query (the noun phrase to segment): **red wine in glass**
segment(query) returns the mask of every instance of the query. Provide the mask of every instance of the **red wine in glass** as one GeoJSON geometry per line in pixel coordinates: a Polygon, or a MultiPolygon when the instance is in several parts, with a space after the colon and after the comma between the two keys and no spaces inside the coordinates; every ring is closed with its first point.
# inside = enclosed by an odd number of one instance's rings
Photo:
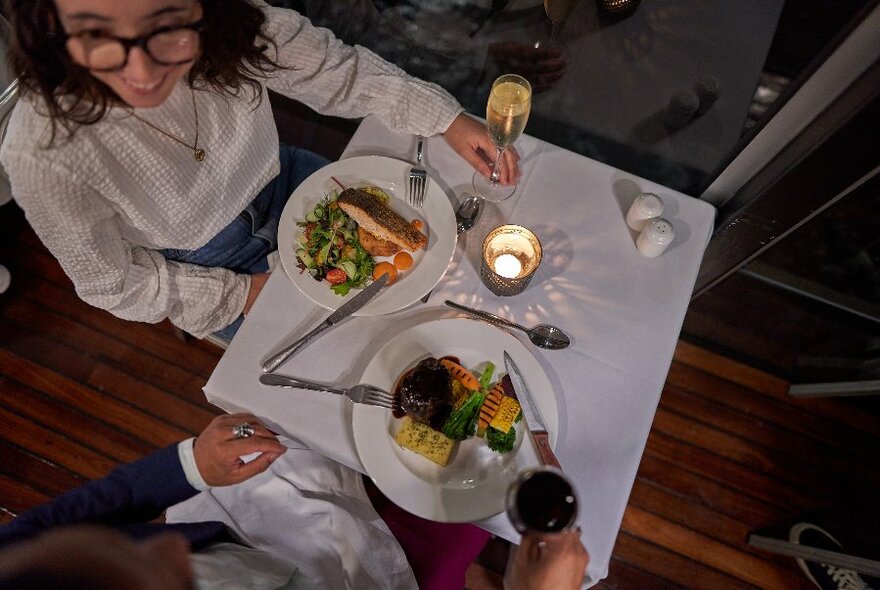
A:
{"type": "Polygon", "coordinates": [[[565,531],[574,526],[577,516],[577,500],[573,486],[560,470],[551,466],[524,470],[509,487],[507,498],[507,513],[514,527],[522,534],[529,532],[541,532],[548,533],[565,531]]]}

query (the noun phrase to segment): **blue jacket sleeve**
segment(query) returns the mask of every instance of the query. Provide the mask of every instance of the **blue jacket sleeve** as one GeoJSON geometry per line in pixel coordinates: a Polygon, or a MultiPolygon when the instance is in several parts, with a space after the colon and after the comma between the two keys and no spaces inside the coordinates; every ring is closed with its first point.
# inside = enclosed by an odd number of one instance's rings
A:
{"type": "Polygon", "coordinates": [[[147,522],[159,516],[165,508],[183,501],[198,493],[188,482],[179,459],[177,445],[171,445],[140,460],[119,466],[103,479],[93,481],[72,490],[47,503],[24,512],[7,525],[0,527],[0,545],[30,536],[49,528],[62,525],[91,523],[118,526],[147,522]]]}

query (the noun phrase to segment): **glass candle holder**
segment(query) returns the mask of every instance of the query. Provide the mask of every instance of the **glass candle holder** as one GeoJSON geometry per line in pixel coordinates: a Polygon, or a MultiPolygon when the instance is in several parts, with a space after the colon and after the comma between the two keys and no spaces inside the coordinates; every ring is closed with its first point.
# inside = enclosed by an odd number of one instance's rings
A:
{"type": "Polygon", "coordinates": [[[542,248],[537,236],[527,228],[517,225],[504,225],[491,230],[484,240],[482,252],[481,279],[484,285],[495,294],[501,296],[511,296],[521,293],[530,282],[542,259],[542,248]]]}
{"type": "Polygon", "coordinates": [[[607,15],[622,16],[629,13],[635,9],[641,0],[599,0],[598,4],[607,15]]]}

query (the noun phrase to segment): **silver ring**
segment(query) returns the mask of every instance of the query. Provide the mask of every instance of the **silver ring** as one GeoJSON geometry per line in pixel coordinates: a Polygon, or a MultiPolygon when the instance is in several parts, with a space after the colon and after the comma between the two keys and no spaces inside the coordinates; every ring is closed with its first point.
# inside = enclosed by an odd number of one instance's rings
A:
{"type": "Polygon", "coordinates": [[[251,424],[247,423],[242,423],[233,426],[232,430],[233,438],[236,439],[248,438],[252,436],[255,432],[254,428],[251,424]]]}

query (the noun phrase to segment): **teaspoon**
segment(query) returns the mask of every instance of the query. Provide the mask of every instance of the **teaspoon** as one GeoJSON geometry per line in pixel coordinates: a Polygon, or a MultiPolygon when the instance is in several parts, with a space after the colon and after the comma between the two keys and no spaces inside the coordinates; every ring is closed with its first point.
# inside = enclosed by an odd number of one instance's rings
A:
{"type": "Polygon", "coordinates": [[[570,339],[560,328],[547,324],[539,324],[531,328],[527,328],[488,312],[471,308],[446,300],[446,305],[494,324],[502,327],[518,329],[526,333],[533,344],[546,349],[562,349],[570,346],[570,339]]]}
{"type": "Polygon", "coordinates": [[[460,234],[469,230],[474,226],[482,209],[483,201],[481,197],[470,195],[461,204],[456,210],[455,215],[457,226],[457,233],[460,234]]]}

